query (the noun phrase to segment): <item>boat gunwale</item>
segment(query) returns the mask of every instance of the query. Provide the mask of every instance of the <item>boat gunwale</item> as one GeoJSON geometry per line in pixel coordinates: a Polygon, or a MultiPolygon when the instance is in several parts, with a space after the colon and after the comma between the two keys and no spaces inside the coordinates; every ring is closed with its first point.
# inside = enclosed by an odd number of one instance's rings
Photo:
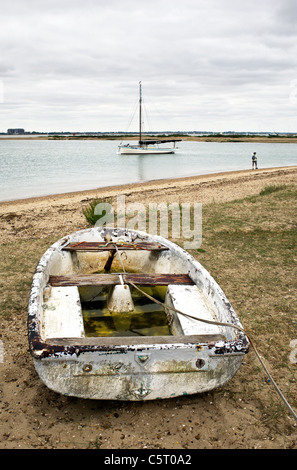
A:
{"type": "Polygon", "coordinates": [[[36,359],[42,359],[52,357],[67,356],[71,358],[74,354],[77,358],[81,353],[92,352],[104,352],[125,353],[130,350],[174,349],[193,348],[200,350],[204,348],[212,350],[210,355],[214,357],[246,355],[248,348],[243,347],[240,341],[227,342],[223,335],[207,335],[185,335],[183,336],[168,336],[140,337],[95,337],[73,338],[49,338],[43,341],[37,336],[31,337],[31,355],[36,359]]]}

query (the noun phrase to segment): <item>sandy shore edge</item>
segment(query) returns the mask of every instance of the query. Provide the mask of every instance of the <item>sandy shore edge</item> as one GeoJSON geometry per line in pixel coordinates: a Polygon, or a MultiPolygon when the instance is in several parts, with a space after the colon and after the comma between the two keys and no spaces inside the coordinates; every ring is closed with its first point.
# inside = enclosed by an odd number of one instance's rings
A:
{"type": "MultiPolygon", "coordinates": [[[[268,181],[273,180],[281,182],[296,183],[297,179],[297,166],[283,167],[267,168],[255,170],[248,170],[230,171],[201,175],[178,178],[155,180],[139,183],[127,184],[80,191],[48,195],[44,196],[0,202],[0,212],[3,213],[36,208],[59,206],[67,204],[75,204],[87,202],[95,198],[112,197],[119,195],[125,195],[135,200],[138,196],[141,201],[148,192],[151,198],[155,201],[163,198],[167,195],[171,201],[173,196],[178,196],[183,195],[183,200],[191,199],[193,191],[199,196],[203,189],[213,187],[215,198],[215,188],[225,189],[222,200],[230,200],[230,191],[226,188],[232,184],[234,190],[231,194],[233,198],[239,197],[234,186],[239,185],[242,195],[248,195],[253,193],[252,188],[259,185],[259,181],[268,181]]],[[[199,202],[207,202],[202,200],[199,202]]]]}

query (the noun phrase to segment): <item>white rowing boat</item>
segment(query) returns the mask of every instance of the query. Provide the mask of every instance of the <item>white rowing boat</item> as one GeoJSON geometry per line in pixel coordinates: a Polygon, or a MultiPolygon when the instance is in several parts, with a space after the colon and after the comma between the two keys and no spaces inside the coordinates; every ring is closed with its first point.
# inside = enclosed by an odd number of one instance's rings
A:
{"type": "Polygon", "coordinates": [[[28,325],[29,344],[35,367],[41,379],[50,389],[65,395],[95,399],[146,400],[171,397],[208,391],[222,386],[234,376],[249,348],[249,341],[243,332],[239,319],[219,286],[202,265],[183,249],[163,238],[136,231],[95,227],[68,235],[51,246],[40,259],[33,278],[29,302],[28,325]],[[150,303],[140,306],[136,304],[141,296],[150,303]],[[156,307],[153,313],[152,303],[156,307]]]}

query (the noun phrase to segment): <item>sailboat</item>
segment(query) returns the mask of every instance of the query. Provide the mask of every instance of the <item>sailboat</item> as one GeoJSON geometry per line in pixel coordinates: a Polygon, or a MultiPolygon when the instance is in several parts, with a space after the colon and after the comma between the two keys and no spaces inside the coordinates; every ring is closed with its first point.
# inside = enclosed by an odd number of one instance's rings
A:
{"type": "Polygon", "coordinates": [[[143,140],[142,135],[142,85],[139,81],[139,139],[138,144],[123,144],[119,145],[119,150],[120,154],[170,154],[175,153],[176,149],[176,142],[182,141],[180,139],[166,140],[143,140]],[[174,147],[159,147],[160,144],[167,144],[172,142],[174,143],[174,147]]]}

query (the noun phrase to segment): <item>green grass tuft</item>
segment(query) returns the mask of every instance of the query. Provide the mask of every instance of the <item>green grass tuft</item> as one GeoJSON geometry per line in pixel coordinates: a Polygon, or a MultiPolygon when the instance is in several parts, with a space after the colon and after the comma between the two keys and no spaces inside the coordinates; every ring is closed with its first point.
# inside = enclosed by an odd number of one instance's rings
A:
{"type": "Polygon", "coordinates": [[[260,196],[262,196],[267,195],[272,193],[285,190],[288,187],[285,185],[267,185],[262,191],[261,189],[260,196]]]}
{"type": "Polygon", "coordinates": [[[106,198],[104,199],[96,199],[91,202],[87,207],[82,210],[83,214],[85,217],[88,224],[94,226],[96,223],[101,218],[105,215],[106,215],[106,211],[103,211],[102,214],[98,215],[94,213],[97,205],[100,204],[104,203],[111,204],[111,198],[106,198]]]}

